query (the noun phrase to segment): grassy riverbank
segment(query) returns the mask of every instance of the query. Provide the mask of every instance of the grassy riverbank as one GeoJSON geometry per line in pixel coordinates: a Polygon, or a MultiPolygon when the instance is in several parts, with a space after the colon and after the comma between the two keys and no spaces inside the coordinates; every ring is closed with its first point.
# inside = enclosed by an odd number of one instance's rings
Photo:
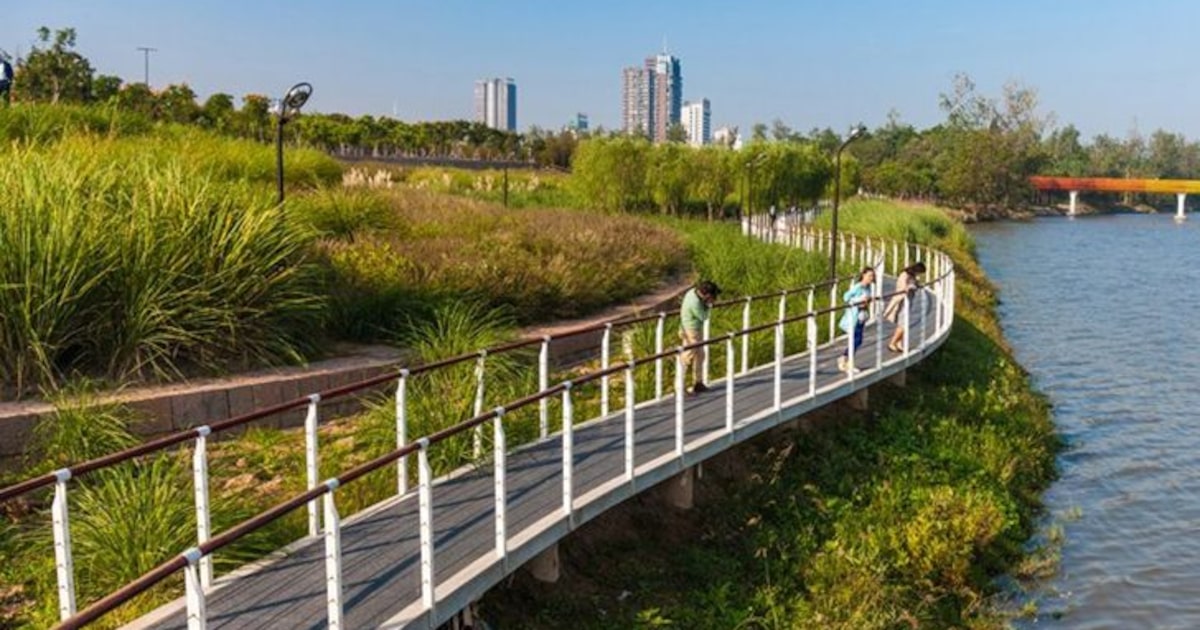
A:
{"type": "MultiPolygon", "coordinates": [[[[628,510],[602,518],[565,545],[566,576],[557,586],[535,584],[522,575],[510,588],[497,588],[481,604],[484,617],[504,628],[571,627],[803,628],[1000,627],[1005,622],[990,604],[993,576],[1013,568],[1020,560],[1039,508],[1038,495],[1052,477],[1057,443],[1046,402],[1035,393],[1001,338],[994,311],[995,293],[974,260],[969,235],[935,209],[853,202],[844,206],[843,226],[859,233],[911,238],[952,253],[959,271],[959,313],[950,339],[934,356],[910,372],[908,388],[881,387],[872,392],[873,413],[865,415],[838,410],[825,412],[814,431],[763,438],[706,470],[695,511],[664,515],[651,499],[636,499],[628,510]]],[[[723,271],[699,260],[700,272],[721,279],[723,271]]],[[[726,258],[721,265],[739,267],[726,258]]]]}

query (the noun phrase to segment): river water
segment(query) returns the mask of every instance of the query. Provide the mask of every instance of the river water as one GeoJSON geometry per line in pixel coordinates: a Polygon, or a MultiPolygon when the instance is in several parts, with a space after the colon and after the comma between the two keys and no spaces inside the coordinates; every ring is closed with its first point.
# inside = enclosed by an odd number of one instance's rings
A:
{"type": "Polygon", "coordinates": [[[1200,628],[1200,269],[1200,214],[1179,225],[1168,214],[1053,218],[972,226],[982,267],[1000,288],[1000,316],[1005,333],[1019,359],[1054,405],[1054,419],[1068,446],[1059,459],[1060,478],[1046,492],[1047,528],[1060,526],[1065,536],[1058,573],[1037,586],[1031,595],[1039,610],[1036,618],[1019,622],[1017,627],[1110,628],[1200,628]]]}

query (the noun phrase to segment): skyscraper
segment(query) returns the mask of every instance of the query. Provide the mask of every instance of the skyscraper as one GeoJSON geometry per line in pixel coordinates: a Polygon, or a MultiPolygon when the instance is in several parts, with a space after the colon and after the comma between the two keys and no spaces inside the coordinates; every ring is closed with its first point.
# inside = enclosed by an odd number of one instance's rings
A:
{"type": "Polygon", "coordinates": [[[509,131],[517,131],[517,91],[515,83],[512,78],[479,79],[475,83],[474,97],[475,109],[475,121],[483,123],[491,128],[509,131]]]}
{"type": "Polygon", "coordinates": [[[708,99],[703,99],[694,103],[684,103],[682,110],[682,124],[687,134],[688,143],[693,146],[702,146],[712,143],[710,103],[708,99]]]}
{"type": "Polygon", "coordinates": [[[666,140],[668,130],[672,125],[680,123],[682,100],[682,81],[680,61],[677,57],[664,53],[646,58],[643,67],[627,67],[623,69],[622,109],[624,130],[628,133],[643,133],[653,140],[661,142],[666,140]]]}

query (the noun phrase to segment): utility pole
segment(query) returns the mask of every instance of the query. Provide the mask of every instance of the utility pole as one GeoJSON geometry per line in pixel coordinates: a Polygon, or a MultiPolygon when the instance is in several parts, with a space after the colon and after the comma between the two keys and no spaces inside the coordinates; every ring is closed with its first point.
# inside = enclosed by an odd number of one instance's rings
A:
{"type": "Polygon", "coordinates": [[[137,47],[137,50],[142,51],[144,55],[144,82],[148,89],[149,87],[149,56],[151,52],[156,52],[157,48],[147,47],[137,47]]]}

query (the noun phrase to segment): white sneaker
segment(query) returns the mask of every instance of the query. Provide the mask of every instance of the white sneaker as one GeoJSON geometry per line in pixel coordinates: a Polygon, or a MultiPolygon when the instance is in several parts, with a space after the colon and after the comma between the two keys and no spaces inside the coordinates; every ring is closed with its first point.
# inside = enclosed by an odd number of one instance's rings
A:
{"type": "Polygon", "coordinates": [[[837,360],[838,371],[846,371],[847,365],[847,360],[845,356],[839,356],[837,360]]]}

